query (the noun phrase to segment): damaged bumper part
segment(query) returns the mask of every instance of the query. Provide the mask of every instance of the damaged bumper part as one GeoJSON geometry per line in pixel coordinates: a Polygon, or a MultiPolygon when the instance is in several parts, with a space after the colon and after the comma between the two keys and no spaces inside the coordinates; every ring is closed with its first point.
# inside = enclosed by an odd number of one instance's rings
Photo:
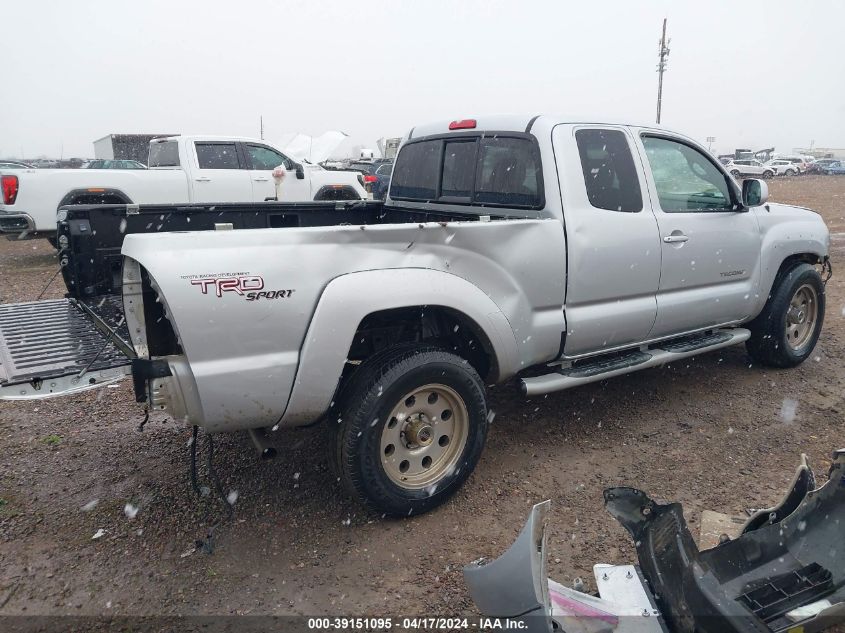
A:
{"type": "Polygon", "coordinates": [[[641,491],[624,487],[605,490],[605,508],[632,534],[640,565],[594,565],[599,597],[565,587],[546,577],[545,527],[550,501],[535,505],[516,541],[502,556],[490,562],[479,560],[463,568],[465,579],[473,600],[485,616],[518,621],[520,630],[534,632],[563,631],[567,633],[695,633],[812,633],[845,621],[845,449],[835,452],[826,483],[815,489],[815,477],[804,457],[783,500],[772,508],[757,512],[749,519],[739,536],[704,551],[698,549],[687,526],[680,504],[659,505],[641,491]]]}
{"type": "Polygon", "coordinates": [[[470,594],[482,613],[486,616],[521,622],[519,630],[533,633],[563,630],[568,633],[663,633],[667,631],[653,599],[635,566],[595,565],[594,570],[601,598],[565,587],[547,578],[544,531],[550,502],[546,501],[534,506],[518,538],[502,556],[491,562],[479,561],[464,567],[464,575],[470,594]]]}
{"type": "Polygon", "coordinates": [[[802,464],[784,501],[774,508],[752,518],[740,536],[707,550],[699,551],[685,522],[680,504],[661,505],[650,499],[644,492],[630,488],[613,488],[605,491],[605,507],[626,529],[635,541],[641,569],[671,630],[678,633],[712,633],[747,632],[776,633],[791,631],[806,633],[823,629],[845,620],[845,449],[834,453],[828,481],[818,489],[812,489],[814,478],[808,466],[802,464]]]}

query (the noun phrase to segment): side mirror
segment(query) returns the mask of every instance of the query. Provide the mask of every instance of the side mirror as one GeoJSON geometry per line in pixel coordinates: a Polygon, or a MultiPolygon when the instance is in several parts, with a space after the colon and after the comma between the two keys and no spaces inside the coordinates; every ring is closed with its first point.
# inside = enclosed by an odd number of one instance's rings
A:
{"type": "Polygon", "coordinates": [[[299,164],[296,164],[295,171],[296,178],[301,180],[305,178],[303,165],[299,164]]]}
{"type": "Polygon", "coordinates": [[[751,207],[763,205],[768,201],[768,186],[764,181],[756,179],[746,179],[742,185],[742,202],[745,207],[751,207]]]}

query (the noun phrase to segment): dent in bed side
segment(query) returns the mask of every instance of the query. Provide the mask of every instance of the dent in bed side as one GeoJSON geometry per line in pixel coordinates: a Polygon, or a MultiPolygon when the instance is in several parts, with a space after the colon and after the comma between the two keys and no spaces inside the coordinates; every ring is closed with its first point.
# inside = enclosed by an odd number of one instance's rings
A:
{"type": "Polygon", "coordinates": [[[305,337],[293,386],[281,423],[286,426],[302,425],[318,419],[329,407],[337,387],[359,324],[371,313],[396,308],[419,306],[444,306],[456,311],[473,322],[482,331],[490,345],[498,372],[494,380],[502,380],[516,373],[520,368],[517,344],[513,331],[506,317],[492,299],[471,283],[456,275],[428,269],[389,269],[368,271],[343,275],[330,282],[321,296],[305,337]],[[372,288],[380,289],[379,301],[373,301],[372,288]]]}

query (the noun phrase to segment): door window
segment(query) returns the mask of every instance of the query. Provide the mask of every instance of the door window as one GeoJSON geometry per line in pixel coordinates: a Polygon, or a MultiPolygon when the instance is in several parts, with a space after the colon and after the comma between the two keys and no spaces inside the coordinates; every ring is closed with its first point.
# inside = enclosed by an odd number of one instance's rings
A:
{"type": "Polygon", "coordinates": [[[199,167],[202,169],[239,169],[239,163],[236,150],[234,143],[195,143],[199,167]]]}
{"type": "Polygon", "coordinates": [[[246,145],[246,152],[253,170],[271,170],[282,164],[286,169],[293,169],[293,161],[285,156],[267,147],[258,145],[246,145]]]}
{"type": "Polygon", "coordinates": [[[652,172],[661,208],[665,213],[704,212],[711,211],[716,212],[734,210],[733,198],[726,176],[702,153],[690,146],[674,140],[652,136],[643,136],[642,139],[652,172]]]}
{"type": "Polygon", "coordinates": [[[149,153],[149,167],[172,167],[180,165],[179,159],[178,146],[176,141],[163,141],[161,142],[155,142],[150,144],[149,153]]]}
{"type": "Polygon", "coordinates": [[[592,206],[599,209],[624,212],[638,212],[642,210],[642,196],[636,169],[629,146],[624,133],[618,130],[582,129],[575,133],[588,198],[592,206]]]}

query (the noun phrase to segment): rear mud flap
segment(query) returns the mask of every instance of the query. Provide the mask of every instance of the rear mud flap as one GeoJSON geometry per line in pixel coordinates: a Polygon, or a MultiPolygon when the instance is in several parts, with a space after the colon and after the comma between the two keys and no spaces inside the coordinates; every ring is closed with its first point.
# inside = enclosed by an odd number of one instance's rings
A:
{"type": "Polygon", "coordinates": [[[0,400],[42,399],[74,393],[107,385],[123,378],[129,374],[131,349],[101,320],[88,308],[73,300],[61,299],[0,305],[0,400]]]}

